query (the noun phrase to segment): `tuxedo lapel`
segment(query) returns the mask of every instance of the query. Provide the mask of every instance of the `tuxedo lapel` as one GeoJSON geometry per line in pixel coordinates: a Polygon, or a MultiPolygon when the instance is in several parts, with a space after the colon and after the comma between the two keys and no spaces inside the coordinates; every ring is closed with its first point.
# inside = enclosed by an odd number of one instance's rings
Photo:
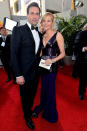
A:
{"type": "Polygon", "coordinates": [[[39,47],[38,48],[37,55],[40,54],[42,43],[42,34],[38,31],[39,36],[40,40],[39,47]]]}
{"type": "MultiPolygon", "coordinates": [[[[35,41],[32,33],[28,25],[26,24],[25,23],[25,27],[28,33],[29,33],[29,37],[30,36],[32,41],[33,41],[35,47],[35,41]]],[[[41,43],[41,35],[39,31],[38,32],[40,40],[40,41],[37,53],[39,52],[41,43]]]]}
{"type": "Polygon", "coordinates": [[[31,31],[27,24],[25,24],[25,27],[31,38],[31,39],[34,43],[35,45],[35,43],[32,32],[31,31]]]}

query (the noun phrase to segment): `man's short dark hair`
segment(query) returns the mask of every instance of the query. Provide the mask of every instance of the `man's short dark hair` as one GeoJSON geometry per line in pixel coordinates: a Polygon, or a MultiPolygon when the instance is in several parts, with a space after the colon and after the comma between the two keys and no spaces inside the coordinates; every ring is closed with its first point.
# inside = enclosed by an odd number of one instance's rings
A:
{"type": "Polygon", "coordinates": [[[35,2],[32,2],[32,3],[28,5],[27,10],[27,14],[29,14],[29,9],[32,7],[37,7],[39,9],[39,13],[40,13],[40,9],[39,5],[35,2]]]}
{"type": "Polygon", "coordinates": [[[0,26],[0,30],[5,29],[6,29],[3,25],[1,28],[0,26]]]}

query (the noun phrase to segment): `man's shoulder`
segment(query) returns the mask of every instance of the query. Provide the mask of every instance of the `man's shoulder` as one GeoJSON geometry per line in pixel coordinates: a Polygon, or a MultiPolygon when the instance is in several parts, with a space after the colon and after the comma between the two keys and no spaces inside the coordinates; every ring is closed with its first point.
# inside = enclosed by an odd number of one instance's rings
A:
{"type": "Polygon", "coordinates": [[[18,34],[22,33],[23,34],[25,32],[26,28],[27,25],[25,24],[26,25],[16,26],[14,27],[12,32],[18,34]]]}
{"type": "Polygon", "coordinates": [[[79,39],[81,36],[83,32],[84,31],[80,31],[76,33],[76,35],[75,39],[79,39]]]}
{"type": "Polygon", "coordinates": [[[0,42],[2,39],[2,35],[0,38],[0,42]]]}
{"type": "Polygon", "coordinates": [[[87,34],[87,30],[86,30],[84,31],[82,32],[86,34],[87,34]]]}
{"type": "Polygon", "coordinates": [[[6,39],[9,40],[11,39],[11,34],[7,34],[7,35],[6,39]]]}
{"type": "Polygon", "coordinates": [[[82,38],[86,39],[85,38],[87,39],[87,30],[84,31],[83,30],[81,34],[82,38]]]}
{"type": "Polygon", "coordinates": [[[28,24],[23,24],[25,25],[21,25],[17,27],[21,29],[26,27],[27,25],[28,24]]]}
{"type": "Polygon", "coordinates": [[[16,26],[12,29],[15,30],[13,29],[18,30],[24,29],[27,25],[28,24],[26,24],[24,25],[16,26]]]}

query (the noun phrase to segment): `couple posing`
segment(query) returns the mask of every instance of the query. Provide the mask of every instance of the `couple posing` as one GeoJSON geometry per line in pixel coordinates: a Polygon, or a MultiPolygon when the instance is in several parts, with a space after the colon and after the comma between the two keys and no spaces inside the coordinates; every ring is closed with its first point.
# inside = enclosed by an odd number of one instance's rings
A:
{"type": "Polygon", "coordinates": [[[41,24],[41,34],[37,29],[36,25],[37,26],[40,16],[40,9],[37,3],[33,2],[28,6],[27,11],[27,22],[24,26],[14,27],[12,35],[11,44],[11,58],[13,69],[15,73],[17,83],[20,85],[20,94],[24,113],[24,117],[26,121],[27,126],[31,129],[34,129],[35,127],[31,117],[33,116],[36,117],[42,110],[43,112],[43,117],[50,122],[56,122],[58,119],[58,114],[56,109],[55,82],[57,71],[57,69],[58,61],[63,58],[65,54],[64,47],[64,41],[62,35],[57,31],[53,29],[54,17],[51,13],[47,13],[42,17],[41,24]],[[39,66],[40,57],[46,58],[45,59],[45,64],[47,65],[52,64],[51,68],[49,72],[43,71],[42,70],[41,77],[42,75],[41,86],[41,101],[40,105],[37,106],[33,112],[31,109],[33,105],[33,102],[36,92],[38,84],[39,78],[39,66]]]}

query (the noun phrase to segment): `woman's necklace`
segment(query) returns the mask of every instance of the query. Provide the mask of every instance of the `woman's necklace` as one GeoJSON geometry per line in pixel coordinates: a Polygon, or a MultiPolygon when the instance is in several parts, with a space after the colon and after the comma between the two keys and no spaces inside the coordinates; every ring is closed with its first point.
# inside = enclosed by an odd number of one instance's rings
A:
{"type": "Polygon", "coordinates": [[[49,34],[44,34],[43,39],[43,44],[45,47],[49,39],[47,38],[49,38],[48,35],[49,34]]]}

